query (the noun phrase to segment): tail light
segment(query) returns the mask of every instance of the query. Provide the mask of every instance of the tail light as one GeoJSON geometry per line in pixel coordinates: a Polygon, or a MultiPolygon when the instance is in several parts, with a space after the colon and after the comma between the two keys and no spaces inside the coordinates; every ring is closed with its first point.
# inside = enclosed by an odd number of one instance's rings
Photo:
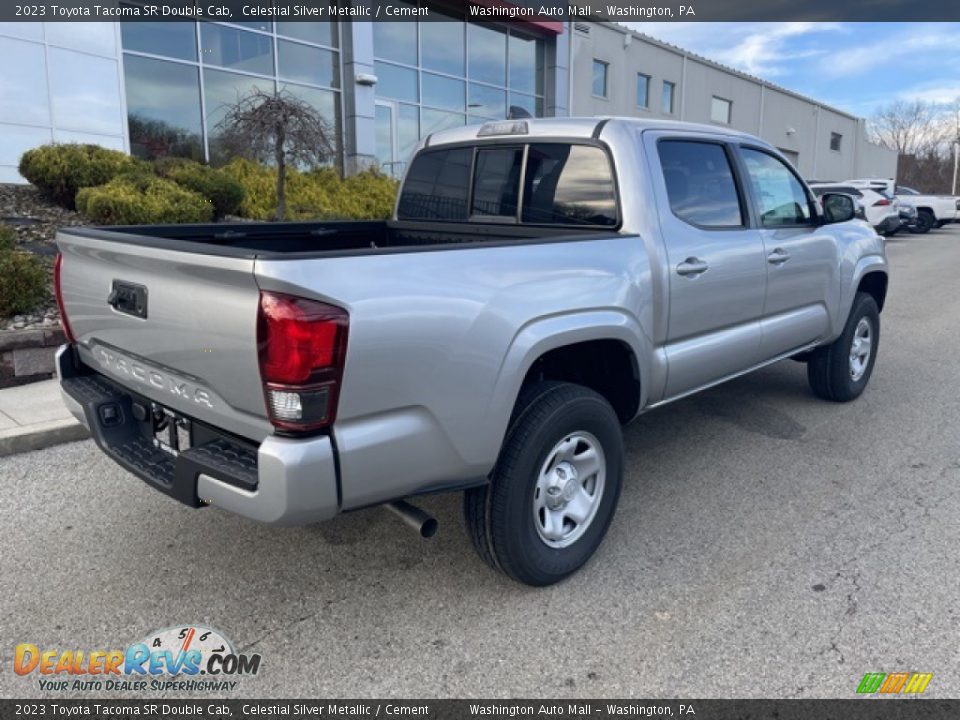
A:
{"type": "Polygon", "coordinates": [[[334,422],[345,357],[348,328],[348,315],[345,310],[325,303],[273,292],[261,292],[257,326],[259,362],[269,418],[276,428],[292,431],[309,431],[327,427],[334,422]]]}
{"type": "Polygon", "coordinates": [[[61,285],[61,271],[63,257],[61,253],[58,253],[55,260],[54,269],[54,289],[56,302],[59,310],[62,327],[67,340],[71,343],[75,343],[76,341],[70,325],[63,300],[61,285]]]}
{"type": "Polygon", "coordinates": [[[886,198],[882,198],[873,203],[873,207],[878,207],[887,206],[891,205],[891,201],[886,198]]]}

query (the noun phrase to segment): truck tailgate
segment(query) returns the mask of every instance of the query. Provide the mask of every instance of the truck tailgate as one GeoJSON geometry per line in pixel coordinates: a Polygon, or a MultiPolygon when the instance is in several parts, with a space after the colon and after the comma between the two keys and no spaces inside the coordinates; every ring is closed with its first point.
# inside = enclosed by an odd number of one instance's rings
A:
{"type": "Polygon", "coordinates": [[[82,233],[63,231],[56,236],[62,254],[61,291],[66,314],[84,363],[123,385],[167,407],[251,439],[261,440],[270,434],[257,358],[256,321],[259,296],[251,257],[228,257],[102,240],[82,233]]]}

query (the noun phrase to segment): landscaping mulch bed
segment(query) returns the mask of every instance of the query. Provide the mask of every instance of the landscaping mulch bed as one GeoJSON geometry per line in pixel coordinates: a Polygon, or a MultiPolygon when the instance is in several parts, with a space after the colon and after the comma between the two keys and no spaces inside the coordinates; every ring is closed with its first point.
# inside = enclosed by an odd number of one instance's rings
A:
{"type": "Polygon", "coordinates": [[[50,300],[43,306],[30,313],[0,319],[0,331],[50,327],[59,325],[59,314],[53,299],[52,272],[56,249],[54,239],[57,228],[83,224],[84,220],[80,214],[63,208],[45,199],[33,186],[25,185],[0,184],[0,222],[15,231],[17,246],[21,249],[34,253],[44,261],[50,274],[50,300]]]}

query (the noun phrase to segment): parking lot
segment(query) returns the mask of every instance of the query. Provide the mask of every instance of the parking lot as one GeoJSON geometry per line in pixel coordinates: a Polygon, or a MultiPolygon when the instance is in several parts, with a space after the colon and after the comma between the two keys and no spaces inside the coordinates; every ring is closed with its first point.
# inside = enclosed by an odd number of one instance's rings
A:
{"type": "Polygon", "coordinates": [[[219,628],[242,650],[262,654],[261,673],[240,682],[233,696],[554,697],[851,697],[865,672],[921,671],[935,674],[925,694],[945,698],[960,695],[960,404],[957,388],[960,371],[960,224],[919,236],[896,236],[888,244],[892,275],[876,369],[866,395],[851,405],[832,405],[812,397],[803,365],[788,361],[646,415],[626,429],[627,473],[619,510],[604,545],[582,573],[543,591],[520,586],[489,570],[475,554],[460,524],[460,495],[429,498],[423,503],[441,522],[438,537],[424,542],[393,516],[378,508],[344,516],[324,525],[284,529],[265,527],[214,509],[192,511],[160,495],[110,462],[88,441],[0,459],[0,519],[5,541],[0,557],[0,694],[6,698],[41,695],[34,678],[16,677],[11,668],[13,646],[26,642],[59,649],[121,648],[156,629],[196,622],[219,628]]]}

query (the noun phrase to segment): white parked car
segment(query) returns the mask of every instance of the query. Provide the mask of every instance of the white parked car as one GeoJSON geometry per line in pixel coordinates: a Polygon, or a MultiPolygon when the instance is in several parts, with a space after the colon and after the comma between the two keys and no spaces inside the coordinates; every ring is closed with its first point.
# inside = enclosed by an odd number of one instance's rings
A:
{"type": "Polygon", "coordinates": [[[917,209],[918,217],[914,232],[923,233],[928,232],[931,228],[938,227],[955,220],[957,215],[957,198],[944,195],[927,195],[908,187],[897,185],[892,178],[863,178],[845,181],[844,184],[851,185],[858,188],[881,189],[889,195],[897,198],[901,201],[913,206],[917,209]]]}
{"type": "Polygon", "coordinates": [[[863,208],[865,220],[871,224],[878,233],[887,236],[895,234],[901,228],[900,215],[900,202],[895,198],[890,197],[882,188],[857,187],[851,184],[837,183],[811,183],[810,188],[819,197],[825,193],[841,193],[850,195],[856,198],[859,204],[863,208]]]}

